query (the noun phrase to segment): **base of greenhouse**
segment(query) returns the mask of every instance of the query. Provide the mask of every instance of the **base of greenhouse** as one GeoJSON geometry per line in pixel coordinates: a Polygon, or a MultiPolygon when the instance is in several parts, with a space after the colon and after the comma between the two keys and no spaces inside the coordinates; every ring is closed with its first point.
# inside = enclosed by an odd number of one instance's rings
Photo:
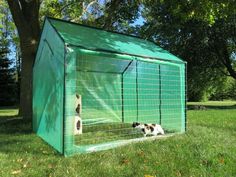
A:
{"type": "Polygon", "coordinates": [[[72,155],[67,155],[65,156],[70,156],[76,154],[91,153],[100,151],[107,150],[123,146],[128,145],[133,143],[137,143],[146,141],[150,141],[162,139],[168,138],[174,136],[181,134],[182,133],[169,133],[169,134],[154,136],[147,137],[143,137],[132,139],[123,140],[119,140],[107,143],[103,143],[94,145],[85,145],[79,146],[81,145],[76,145],[73,147],[73,151],[70,153],[68,153],[72,155]]]}

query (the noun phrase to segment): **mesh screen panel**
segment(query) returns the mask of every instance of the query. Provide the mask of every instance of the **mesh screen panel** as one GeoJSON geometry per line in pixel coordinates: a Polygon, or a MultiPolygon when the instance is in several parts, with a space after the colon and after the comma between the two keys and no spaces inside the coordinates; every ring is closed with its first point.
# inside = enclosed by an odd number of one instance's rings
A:
{"type": "Polygon", "coordinates": [[[184,74],[183,70],[184,65],[162,63],[158,61],[145,61],[138,58],[120,58],[111,54],[101,55],[101,53],[93,52],[86,50],[79,49],[75,47],[70,49],[71,53],[68,54],[66,88],[66,96],[68,101],[66,104],[66,125],[67,129],[65,137],[68,137],[66,143],[68,150],[68,154],[72,154],[76,152],[88,152],[111,148],[116,144],[122,144],[127,140],[143,138],[143,132],[132,127],[132,122],[137,122],[145,124],[161,124],[166,133],[184,132],[184,113],[185,105],[184,74]],[[81,95],[82,99],[82,112],[80,116],[82,120],[82,134],[73,134],[75,123],[74,119],[77,113],[75,112],[76,94],[81,95]]]}

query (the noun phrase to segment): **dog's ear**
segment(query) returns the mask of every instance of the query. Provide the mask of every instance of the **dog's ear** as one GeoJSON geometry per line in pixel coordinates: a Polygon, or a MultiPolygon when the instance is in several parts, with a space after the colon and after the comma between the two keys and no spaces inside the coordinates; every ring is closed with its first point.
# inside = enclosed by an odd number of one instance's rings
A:
{"type": "Polygon", "coordinates": [[[136,122],[133,122],[132,127],[136,127],[136,122]]]}
{"type": "Polygon", "coordinates": [[[133,122],[132,127],[135,127],[140,125],[141,124],[137,122],[133,122]]]}
{"type": "Polygon", "coordinates": [[[79,99],[80,99],[80,95],[76,94],[76,98],[79,99]]]}

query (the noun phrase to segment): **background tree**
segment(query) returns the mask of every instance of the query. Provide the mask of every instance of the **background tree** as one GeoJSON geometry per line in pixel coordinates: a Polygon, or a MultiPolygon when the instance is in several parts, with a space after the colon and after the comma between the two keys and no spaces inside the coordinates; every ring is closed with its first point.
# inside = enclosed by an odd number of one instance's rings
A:
{"type": "Polygon", "coordinates": [[[125,33],[131,33],[132,31],[132,27],[130,24],[134,23],[139,17],[139,12],[141,3],[142,2],[137,0],[135,1],[126,1],[114,0],[105,4],[103,11],[101,16],[95,20],[95,24],[98,24],[101,28],[109,30],[117,31],[125,33]]]}
{"type": "MultiPolygon", "coordinates": [[[[123,23],[126,19],[133,19],[133,15],[130,15],[129,8],[121,13],[122,9],[123,8],[119,8],[120,2],[124,8],[127,1],[120,1],[119,5],[117,1],[114,0],[110,1],[102,1],[104,2],[87,0],[88,1],[68,0],[57,1],[55,0],[45,0],[41,2],[40,0],[33,0],[29,1],[23,0],[6,0],[8,4],[10,10],[15,24],[16,25],[19,37],[22,61],[21,64],[21,81],[20,104],[20,115],[26,120],[31,121],[32,115],[32,69],[36,52],[36,49],[39,41],[40,29],[40,22],[42,21],[42,17],[45,15],[66,19],[89,24],[97,19],[98,26],[101,26],[107,29],[112,29],[116,24],[120,24],[121,17],[123,23]],[[116,6],[119,10],[113,10],[116,6]],[[117,17],[114,19],[112,18],[117,17]]],[[[133,3],[129,3],[129,5],[133,5],[133,3]]],[[[136,9],[139,6],[135,5],[136,9]]]]}
{"type": "Polygon", "coordinates": [[[17,28],[18,33],[20,40],[21,55],[22,57],[21,82],[20,105],[20,114],[27,120],[31,120],[32,116],[32,107],[31,109],[32,103],[32,70],[34,59],[39,38],[40,33],[39,20],[39,11],[40,1],[38,0],[27,1],[23,0],[7,0],[14,22],[17,28]]]}
{"type": "Polygon", "coordinates": [[[10,17],[10,13],[5,2],[0,2],[0,106],[7,106],[11,105],[16,104],[17,98],[16,79],[16,74],[14,65],[14,61],[11,59],[10,54],[10,50],[12,42],[10,38],[14,36],[14,24],[11,22],[10,17]]]}
{"type": "Polygon", "coordinates": [[[14,104],[15,104],[16,100],[17,100],[16,87],[15,78],[14,80],[15,73],[15,69],[11,67],[11,62],[8,57],[9,52],[8,47],[9,47],[6,41],[6,40],[1,39],[0,42],[0,106],[8,106],[14,104]]]}
{"type": "Polygon", "coordinates": [[[190,100],[198,101],[207,97],[209,97],[211,88],[213,86],[217,86],[218,81],[225,75],[230,76],[236,80],[236,71],[235,66],[236,62],[235,57],[236,45],[235,41],[236,35],[236,25],[235,21],[236,13],[236,4],[235,0],[229,1],[215,1],[211,0],[207,1],[203,0],[195,1],[190,0],[186,1],[168,0],[164,1],[159,0],[155,1],[143,1],[144,3],[142,14],[145,20],[144,24],[140,29],[140,34],[144,37],[150,39],[184,59],[188,62],[188,93],[190,100]]]}
{"type": "Polygon", "coordinates": [[[189,95],[192,100],[198,100],[213,94],[212,85],[216,85],[225,75],[229,75],[235,79],[235,21],[235,0],[230,1],[226,0],[221,1],[205,0],[194,1],[160,0],[153,1],[145,0],[123,1],[113,0],[86,0],[82,1],[78,0],[33,0],[29,1],[25,0],[5,0],[8,4],[11,13],[18,32],[20,49],[18,53],[22,61],[18,62],[22,65],[20,69],[21,76],[20,113],[25,119],[30,121],[32,117],[31,103],[32,97],[32,70],[40,33],[40,25],[46,15],[54,17],[68,20],[116,31],[135,34],[154,41],[158,44],[185,59],[188,61],[188,81],[189,95]],[[137,28],[133,24],[139,18],[141,14],[145,24],[140,24],[137,28]]]}

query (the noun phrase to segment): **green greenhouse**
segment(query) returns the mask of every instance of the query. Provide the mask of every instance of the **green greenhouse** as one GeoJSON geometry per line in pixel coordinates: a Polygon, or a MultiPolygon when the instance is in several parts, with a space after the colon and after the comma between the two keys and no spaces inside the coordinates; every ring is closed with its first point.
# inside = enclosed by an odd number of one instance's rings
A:
{"type": "Polygon", "coordinates": [[[46,18],[44,24],[38,48],[33,70],[33,128],[36,133],[40,137],[62,154],[66,156],[72,155],[78,153],[85,153],[108,149],[136,141],[141,141],[152,138],[153,136],[144,137],[143,132],[138,129],[132,127],[133,122],[137,122],[141,124],[160,124],[165,131],[165,135],[158,135],[155,137],[164,136],[171,134],[186,132],[186,62],[173,55],[150,41],[142,39],[137,37],[109,31],[52,18],[46,18]]]}

